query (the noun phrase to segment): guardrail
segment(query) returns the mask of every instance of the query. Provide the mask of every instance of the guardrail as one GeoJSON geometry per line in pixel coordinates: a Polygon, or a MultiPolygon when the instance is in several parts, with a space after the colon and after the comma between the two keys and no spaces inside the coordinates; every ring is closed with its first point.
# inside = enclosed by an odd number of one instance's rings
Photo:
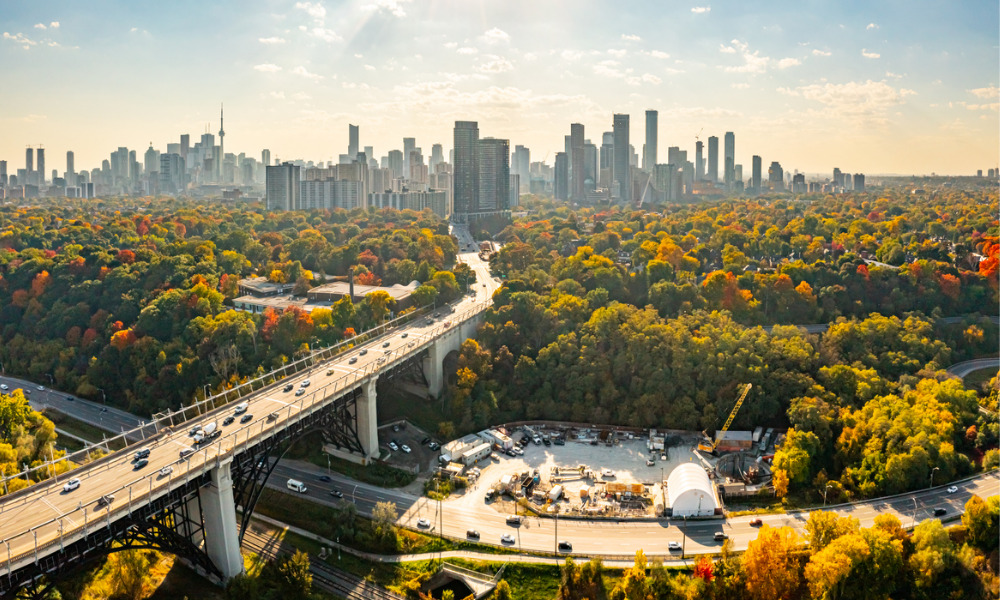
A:
{"type": "MultiPolygon", "coordinates": [[[[294,424],[322,409],[328,400],[337,398],[366,380],[426,347],[482,312],[489,304],[488,299],[452,317],[450,326],[441,325],[421,334],[424,338],[419,343],[398,348],[392,353],[392,359],[383,365],[372,363],[334,380],[300,397],[300,401],[274,411],[279,417],[270,422],[264,418],[240,427],[175,464],[184,463],[188,467],[175,478],[173,471],[163,478],[158,470],[152,471],[103,495],[127,496],[126,506],[114,511],[109,504],[101,518],[108,523],[130,513],[134,503],[155,499],[157,492],[169,493],[178,477],[183,476],[186,482],[210,469],[220,466],[223,460],[262,441],[282,427],[294,424]],[[194,464],[200,454],[200,464],[194,464]]],[[[6,571],[9,576],[14,564],[33,558],[36,563],[40,552],[44,553],[58,544],[60,548],[74,541],[81,532],[86,535],[89,524],[88,510],[81,503],[77,508],[33,527],[23,532],[0,541],[6,549],[6,571]],[[11,546],[28,546],[29,549],[14,553],[11,546]],[[79,518],[82,513],[82,523],[77,523],[72,517],[79,518]],[[72,525],[67,531],[64,520],[72,525]],[[43,536],[40,544],[39,531],[43,536]]],[[[28,504],[28,497],[40,491],[35,485],[3,498],[0,502],[0,515],[14,508],[28,504]]],[[[120,465],[132,451],[127,448],[102,459],[109,468],[120,465]]],[[[86,466],[80,475],[89,478],[99,471],[92,464],[86,466]]],[[[48,487],[46,494],[58,488],[58,480],[44,480],[48,487]]],[[[224,404],[208,411],[217,415],[226,409],[224,404]]],[[[165,436],[167,432],[161,432],[158,436],[165,436]]]]}

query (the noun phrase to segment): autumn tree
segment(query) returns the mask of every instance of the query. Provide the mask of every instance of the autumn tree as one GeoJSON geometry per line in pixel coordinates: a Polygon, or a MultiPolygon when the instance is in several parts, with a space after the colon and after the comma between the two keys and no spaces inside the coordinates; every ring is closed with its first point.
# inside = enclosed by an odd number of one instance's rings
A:
{"type": "Polygon", "coordinates": [[[757,600],[776,600],[792,598],[798,589],[801,569],[797,553],[798,535],[789,527],[774,528],[764,525],[760,530],[756,539],[749,542],[748,547],[742,558],[742,564],[745,587],[748,597],[757,600]]]}

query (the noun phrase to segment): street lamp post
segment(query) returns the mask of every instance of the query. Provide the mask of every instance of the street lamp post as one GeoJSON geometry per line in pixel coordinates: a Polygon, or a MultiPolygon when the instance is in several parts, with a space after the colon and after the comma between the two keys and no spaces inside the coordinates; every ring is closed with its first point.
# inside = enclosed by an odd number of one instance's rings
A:
{"type": "Polygon", "coordinates": [[[356,484],[352,492],[352,504],[353,502],[356,506],[356,491],[358,487],[356,484]]]}
{"type": "Polygon", "coordinates": [[[686,551],[686,529],[687,517],[686,515],[683,517],[684,521],[683,533],[682,546],[682,559],[686,558],[685,557],[686,551]]]}
{"type": "Polygon", "coordinates": [[[831,487],[832,483],[827,483],[823,493],[824,501],[823,505],[825,508],[827,501],[827,494],[829,487],[831,487]]]}
{"type": "Polygon", "coordinates": [[[933,489],[933,482],[934,472],[939,470],[939,467],[935,467],[931,470],[930,475],[930,483],[929,487],[933,489]]]}
{"type": "Polygon", "coordinates": [[[915,497],[913,497],[912,500],[914,504],[913,519],[913,526],[915,529],[916,525],[916,519],[917,505],[917,501],[915,497]]]}
{"type": "Polygon", "coordinates": [[[106,406],[106,397],[105,390],[102,388],[98,388],[98,391],[100,391],[102,395],[102,401],[106,406]]]}

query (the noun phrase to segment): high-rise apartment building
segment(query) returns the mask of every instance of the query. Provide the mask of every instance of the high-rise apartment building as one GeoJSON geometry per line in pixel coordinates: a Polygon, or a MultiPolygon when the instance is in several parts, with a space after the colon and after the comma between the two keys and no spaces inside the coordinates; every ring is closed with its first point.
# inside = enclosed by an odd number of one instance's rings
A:
{"type": "Polygon", "coordinates": [[[67,151],[66,156],[66,171],[67,179],[72,178],[75,174],[75,159],[73,151],[67,151]]]}
{"type": "Polygon", "coordinates": [[[299,206],[300,182],[300,166],[286,162],[278,165],[266,167],[266,205],[269,210],[293,210],[299,206]]]}
{"type": "Polygon", "coordinates": [[[415,138],[403,138],[403,170],[402,172],[404,177],[408,176],[410,172],[410,161],[409,163],[410,153],[416,149],[415,142],[415,138]]]}
{"type": "Polygon", "coordinates": [[[605,189],[610,189],[612,185],[612,175],[614,159],[614,136],[613,132],[603,132],[602,137],[602,144],[599,151],[599,174],[598,187],[605,189]]]}
{"type": "Polygon", "coordinates": [[[40,146],[37,150],[37,181],[38,185],[44,185],[46,182],[45,157],[45,152],[44,148],[40,146]]]}
{"type": "Polygon", "coordinates": [[[853,190],[856,192],[865,191],[865,175],[860,173],[856,173],[853,177],[853,190]]]}
{"type": "Polygon", "coordinates": [[[349,124],[349,136],[348,155],[352,161],[355,159],[359,151],[359,126],[351,124],[349,124]]]}
{"type": "MultiPolygon", "coordinates": [[[[263,149],[261,155],[261,160],[262,164],[266,167],[268,166],[272,166],[271,159],[271,151],[268,149],[263,149]]],[[[182,148],[182,156],[184,155],[183,150],[183,145],[182,148]]]]}
{"type": "Polygon", "coordinates": [[[695,176],[694,177],[695,181],[699,182],[703,180],[705,175],[705,163],[703,153],[703,142],[697,139],[696,144],[695,176]]]}
{"type": "Polygon", "coordinates": [[[522,145],[516,145],[514,151],[512,160],[511,171],[519,176],[520,190],[527,191],[530,180],[530,150],[526,147],[522,145]]]}
{"type": "Polygon", "coordinates": [[[443,155],[443,148],[442,144],[438,143],[432,145],[432,149],[428,164],[428,172],[432,174],[436,173],[437,164],[444,162],[443,155]]]}
{"type": "Polygon", "coordinates": [[[613,114],[613,129],[614,151],[612,182],[612,196],[622,202],[632,202],[632,189],[630,163],[629,122],[629,114],[613,114]]]}
{"type": "Polygon", "coordinates": [[[713,183],[718,183],[718,136],[710,136],[708,139],[708,163],[707,180],[713,183]]]}
{"type": "Polygon", "coordinates": [[[758,155],[754,155],[752,158],[752,175],[751,190],[753,194],[761,194],[762,178],[762,158],[758,155]]]}
{"type": "Polygon", "coordinates": [[[0,160],[0,187],[6,187],[8,183],[8,169],[6,160],[0,160]]]}
{"type": "Polygon", "coordinates": [[[784,173],[783,169],[778,161],[773,161],[769,168],[769,178],[768,180],[771,190],[777,192],[781,192],[785,190],[784,177],[784,173]]]}
{"type": "Polygon", "coordinates": [[[468,214],[476,212],[479,195],[479,174],[480,170],[478,150],[479,140],[478,123],[473,121],[456,121],[453,134],[454,140],[453,208],[455,217],[462,222],[468,222],[468,214]]]}
{"type": "Polygon", "coordinates": [[[585,193],[592,192],[597,187],[598,181],[598,147],[589,140],[585,140],[584,149],[584,181],[585,193]]]}
{"type": "Polygon", "coordinates": [[[735,174],[735,137],[733,132],[726,132],[724,139],[724,180],[727,191],[732,191],[734,188],[734,183],[736,179],[735,174]]]}
{"type": "Polygon", "coordinates": [[[568,200],[569,196],[569,161],[566,152],[560,152],[555,155],[553,190],[554,196],[557,200],[568,200]]]}
{"type": "Polygon", "coordinates": [[[584,125],[577,123],[571,124],[569,161],[570,175],[570,197],[574,202],[581,203],[585,200],[585,194],[584,181],[585,177],[584,158],[584,125]]]}
{"type": "Polygon", "coordinates": [[[645,114],[646,115],[645,130],[645,143],[643,149],[642,169],[651,173],[654,166],[657,162],[658,128],[658,112],[655,110],[647,110],[645,114]]]}
{"type": "Polygon", "coordinates": [[[509,210],[510,158],[509,141],[504,139],[488,138],[479,139],[478,147],[479,157],[479,198],[477,212],[493,212],[509,210]]]}
{"type": "Polygon", "coordinates": [[[183,157],[179,154],[169,153],[159,155],[159,185],[161,193],[174,194],[182,192],[186,188],[185,169],[185,163],[183,157]]]}
{"type": "Polygon", "coordinates": [[[29,146],[26,150],[26,157],[25,161],[26,167],[26,174],[29,181],[33,177],[34,169],[34,149],[29,146]]]}
{"type": "Polygon", "coordinates": [[[404,176],[403,167],[404,163],[404,159],[402,151],[396,150],[391,150],[387,156],[387,162],[386,166],[392,173],[392,178],[399,178],[404,176]]]}
{"type": "Polygon", "coordinates": [[[158,172],[160,167],[160,153],[154,149],[150,141],[150,145],[144,155],[144,168],[146,173],[150,174],[154,172],[158,172]]]}

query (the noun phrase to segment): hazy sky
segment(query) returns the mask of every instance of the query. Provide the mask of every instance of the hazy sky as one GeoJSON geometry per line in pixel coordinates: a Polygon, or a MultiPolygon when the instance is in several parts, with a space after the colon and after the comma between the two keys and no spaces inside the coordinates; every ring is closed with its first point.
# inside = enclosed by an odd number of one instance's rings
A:
{"type": "Polygon", "coordinates": [[[584,123],[587,137],[599,145],[616,112],[631,113],[631,142],[642,155],[645,109],[659,109],[659,158],[664,163],[668,146],[679,145],[693,159],[695,138],[736,132],[736,158],[748,178],[751,154],[781,162],[786,171],[828,172],[836,166],[847,172],[972,174],[1000,164],[998,1],[818,1],[532,0],[186,1],[155,2],[1,0],[0,5],[0,65],[0,153],[11,173],[24,166],[24,146],[44,144],[49,168],[65,169],[65,150],[75,150],[77,169],[95,167],[120,145],[144,152],[150,142],[162,151],[182,133],[219,132],[219,102],[226,105],[226,150],[259,157],[262,147],[281,159],[333,160],[346,151],[348,122],[361,125],[361,146],[373,145],[378,158],[412,136],[427,156],[434,142],[450,148],[454,120],[478,120],[481,136],[502,137],[531,148],[533,161],[553,162],[572,121],[584,123]]]}

